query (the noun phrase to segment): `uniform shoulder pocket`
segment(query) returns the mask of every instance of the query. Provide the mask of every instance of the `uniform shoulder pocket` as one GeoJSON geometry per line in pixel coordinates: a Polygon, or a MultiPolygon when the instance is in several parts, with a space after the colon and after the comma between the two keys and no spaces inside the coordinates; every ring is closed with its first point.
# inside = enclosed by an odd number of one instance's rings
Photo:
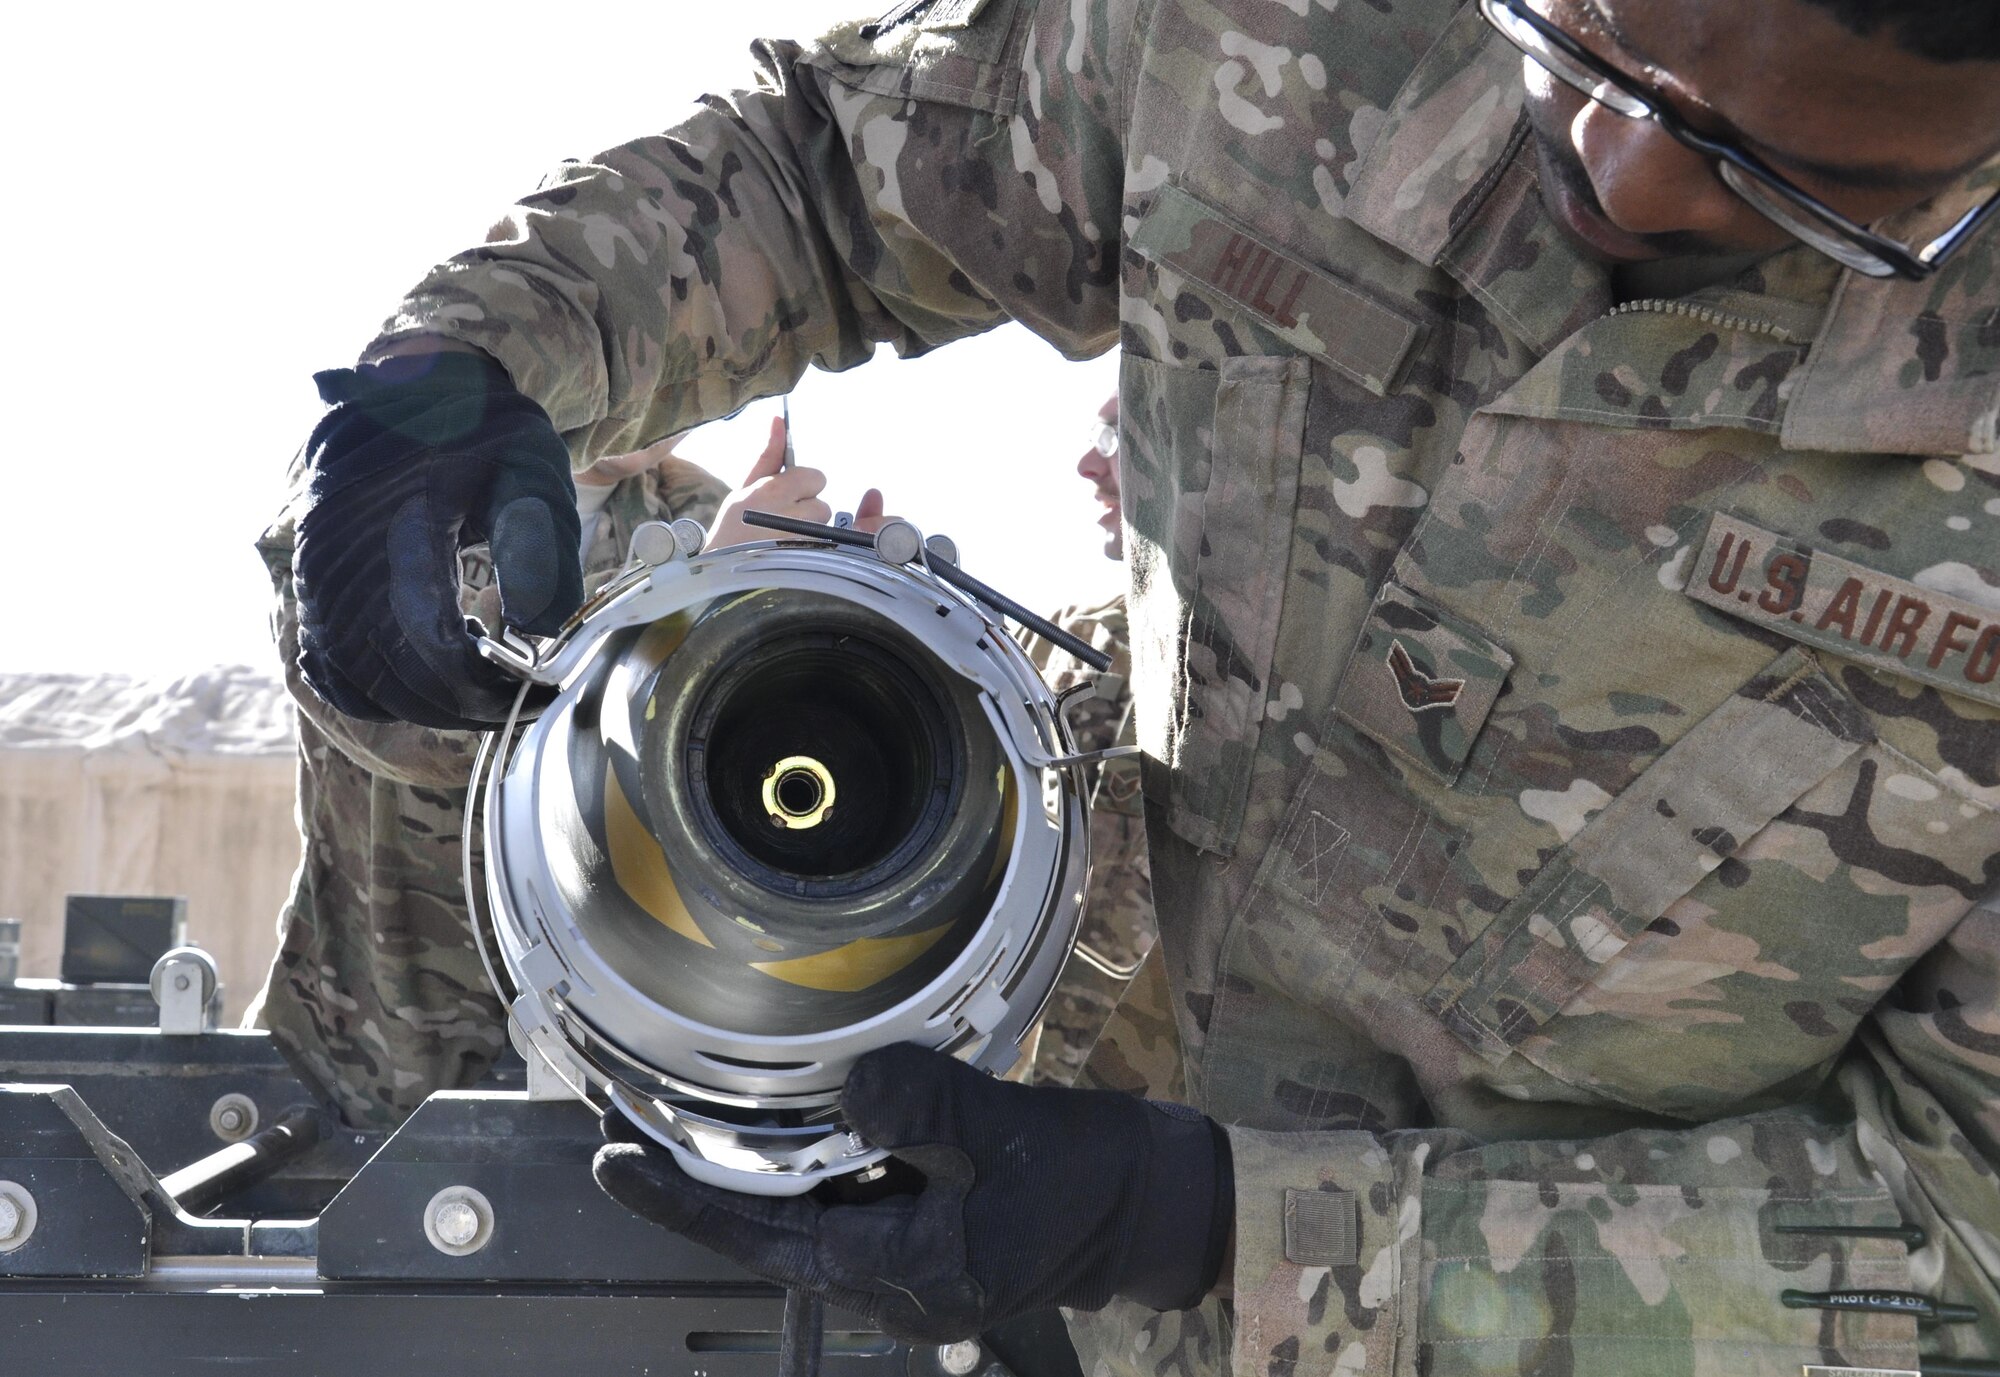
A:
{"type": "Polygon", "coordinates": [[[1027,0],[901,0],[873,18],[845,22],[823,35],[806,54],[805,61],[828,72],[845,85],[877,95],[932,101],[1008,115],[1018,106],[1022,71],[1022,53],[1035,7],[1027,0]]]}

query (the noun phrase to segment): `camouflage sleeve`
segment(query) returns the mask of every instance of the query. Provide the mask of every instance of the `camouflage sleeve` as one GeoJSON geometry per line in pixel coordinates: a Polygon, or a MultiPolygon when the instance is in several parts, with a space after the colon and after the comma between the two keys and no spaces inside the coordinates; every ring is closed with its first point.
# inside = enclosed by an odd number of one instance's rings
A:
{"type": "Polygon", "coordinates": [[[720,508],[731,490],[730,484],[692,462],[675,456],[667,459],[654,472],[658,499],[669,520],[692,519],[707,527],[713,526],[720,508]]]}
{"type": "Polygon", "coordinates": [[[1828,1371],[1914,1371],[1918,1358],[2000,1356],[2000,955],[2000,907],[1976,908],[1888,1002],[1822,1091],[1800,1106],[1692,1127],[1640,1129],[1605,1138],[1473,1144],[1452,1131],[1271,1133],[1232,1128],[1239,1206],[1234,1274],[1235,1372],[1429,1373],[1429,1377],[1494,1377],[1526,1371],[1611,1371],[1650,1335],[1665,1353],[1709,1355],[1693,1372],[1797,1374],[1796,1318],[1770,1299],[1788,1289],[1818,1312],[1828,1371]],[[1966,1320],[1919,1326],[1911,1293],[1970,1308],[1966,1320]],[[1865,1309],[1813,1302],[1828,1292],[1872,1293],[1865,1309]]]}
{"type": "Polygon", "coordinates": [[[886,26],[846,23],[812,46],[760,42],[753,87],[703,100],[682,124],[563,168],[492,227],[486,242],[437,267],[411,291],[364,358],[409,335],[442,334],[492,353],[565,433],[580,464],[728,414],[753,399],[787,390],[811,362],[836,370],[864,361],[885,340],[907,356],[1016,318],[1074,357],[1100,353],[1116,341],[1122,101],[1108,81],[1132,25],[1121,0],[1082,6],[1062,0],[943,0],[886,26]]]}

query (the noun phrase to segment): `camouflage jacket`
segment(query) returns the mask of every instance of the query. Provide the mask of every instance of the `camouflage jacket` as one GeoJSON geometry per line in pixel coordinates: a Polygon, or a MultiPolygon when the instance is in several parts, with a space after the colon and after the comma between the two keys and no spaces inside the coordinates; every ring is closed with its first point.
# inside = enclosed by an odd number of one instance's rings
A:
{"type": "MultiPolygon", "coordinates": [[[[1075,948],[1051,994],[1047,1010],[1016,1072],[1041,1083],[1073,1083],[1112,1011],[1156,939],[1138,763],[1127,756],[1100,765],[1090,789],[1090,874],[1075,948]]],[[[1039,636],[1022,633],[1023,645],[1049,685],[1059,693],[1094,677],[1097,693],[1072,706],[1067,716],[1077,750],[1091,751],[1134,742],[1126,598],[1122,593],[1100,606],[1065,608],[1051,620],[1111,657],[1110,670],[1095,675],[1070,655],[1039,636]]]]}
{"type": "MultiPolygon", "coordinates": [[[[1802,1367],[1916,1369],[1919,1354],[2000,1354],[2000,910],[1975,906],[2000,880],[2000,236],[1988,233],[1928,283],[1861,279],[1800,248],[1687,298],[1615,304],[1605,271],[1565,243],[1541,207],[1517,56],[1457,0],[934,0],[803,48],[766,45],[755,89],[706,101],[679,126],[570,167],[410,293],[387,332],[451,334],[495,354],[589,458],[786,388],[808,363],[857,364],[879,338],[916,352],[1013,317],[1077,356],[1122,344],[1122,451],[1136,700],[1161,947],[1147,1028],[1188,1098],[1230,1127],[1238,1193],[1231,1298],[1163,1317],[1118,1304],[1074,1326],[1090,1372],[1798,1374],[1802,1367]],[[1921,1291],[1980,1310],[1980,1322],[1924,1328],[1908,1313],[1785,1307],[1782,1291],[1921,1291]]],[[[1949,225],[1990,170],[1886,228],[1908,238],[1949,225]]]]}

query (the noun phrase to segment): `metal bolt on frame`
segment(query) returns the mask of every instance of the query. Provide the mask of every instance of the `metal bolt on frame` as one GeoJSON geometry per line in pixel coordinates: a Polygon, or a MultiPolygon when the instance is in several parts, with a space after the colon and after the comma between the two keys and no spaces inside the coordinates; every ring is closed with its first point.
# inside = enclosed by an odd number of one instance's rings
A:
{"type": "Polygon", "coordinates": [[[38,1210],[33,1196],[24,1186],[12,1181],[0,1180],[0,1253],[12,1252],[26,1244],[35,1232],[38,1220],[38,1210]]]}
{"type": "Polygon", "coordinates": [[[480,1251],[492,1240],[495,1218],[491,1203],[483,1193],[470,1186],[452,1184],[437,1192],[426,1205],[423,1217],[424,1233],[435,1249],[450,1256],[467,1256],[480,1251]]]}
{"type": "Polygon", "coordinates": [[[939,1366],[950,1377],[970,1377],[980,1366],[985,1355],[982,1346],[977,1340],[965,1340],[939,1346],[936,1355],[939,1366]]]}

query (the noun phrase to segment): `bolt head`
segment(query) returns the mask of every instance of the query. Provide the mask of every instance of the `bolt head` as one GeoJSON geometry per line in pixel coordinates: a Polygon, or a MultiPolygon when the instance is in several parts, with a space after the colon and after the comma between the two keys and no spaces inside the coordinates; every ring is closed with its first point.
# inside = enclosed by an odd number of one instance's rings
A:
{"type": "Polygon", "coordinates": [[[937,1360],[943,1371],[953,1377],[968,1377],[978,1369],[984,1356],[982,1346],[975,1340],[966,1340],[940,1346],[937,1351],[937,1360]]]}
{"type": "Polygon", "coordinates": [[[480,1226],[479,1216],[471,1205],[463,1201],[450,1201],[439,1207],[434,1220],[434,1227],[439,1237],[451,1247],[463,1247],[469,1245],[477,1236],[480,1226]]]}
{"type": "Polygon", "coordinates": [[[191,986],[191,977],[185,973],[179,973],[173,979],[174,990],[186,992],[191,986]]]}
{"type": "Polygon", "coordinates": [[[258,1126],[258,1111],[254,1103],[238,1091],[221,1095],[211,1106],[209,1121],[211,1130],[224,1141],[236,1141],[246,1136],[258,1126]]]}
{"type": "Polygon", "coordinates": [[[496,1225],[491,1203],[476,1188],[463,1184],[454,1184],[439,1191],[425,1206],[421,1217],[423,1233],[433,1246],[449,1256],[464,1257],[480,1251],[492,1241],[496,1225]]]}
{"type": "Polygon", "coordinates": [[[12,1239],[19,1230],[23,1219],[22,1213],[17,1203],[7,1196],[0,1195],[0,1243],[12,1239]]]}

